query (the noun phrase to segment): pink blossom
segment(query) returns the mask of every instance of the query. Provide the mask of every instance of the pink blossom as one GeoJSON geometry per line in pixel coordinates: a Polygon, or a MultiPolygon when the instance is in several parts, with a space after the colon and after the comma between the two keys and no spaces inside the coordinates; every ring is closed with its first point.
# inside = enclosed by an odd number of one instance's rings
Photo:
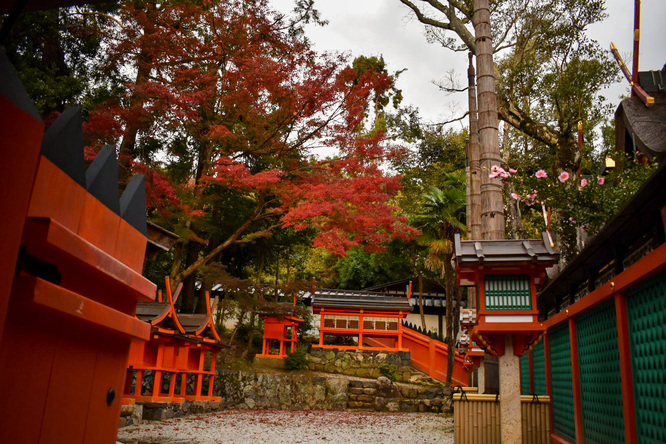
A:
{"type": "Polygon", "coordinates": [[[495,178],[499,176],[504,179],[508,178],[510,176],[508,172],[507,172],[502,168],[497,165],[493,165],[491,168],[491,172],[489,176],[489,178],[495,178]]]}
{"type": "Polygon", "coordinates": [[[537,193],[535,192],[533,193],[528,195],[528,196],[533,202],[536,199],[537,195],[537,193]]]}
{"type": "Polygon", "coordinates": [[[547,173],[543,170],[540,170],[536,172],[535,175],[537,178],[546,178],[548,177],[547,173]]]}
{"type": "Polygon", "coordinates": [[[581,188],[582,187],[584,187],[588,184],[588,180],[583,178],[580,183],[581,188]]]}
{"type": "Polygon", "coordinates": [[[565,171],[566,172],[562,172],[558,177],[558,180],[561,182],[565,182],[569,177],[569,173],[565,171]]]}
{"type": "Polygon", "coordinates": [[[511,168],[510,167],[509,172],[512,174],[516,174],[518,172],[517,169],[511,168]]]}
{"type": "Polygon", "coordinates": [[[606,180],[602,177],[598,177],[597,180],[597,181],[599,185],[603,185],[605,181],[606,180]]]}
{"type": "Polygon", "coordinates": [[[511,197],[516,200],[519,200],[520,198],[520,196],[519,195],[515,193],[511,193],[511,197]]]}

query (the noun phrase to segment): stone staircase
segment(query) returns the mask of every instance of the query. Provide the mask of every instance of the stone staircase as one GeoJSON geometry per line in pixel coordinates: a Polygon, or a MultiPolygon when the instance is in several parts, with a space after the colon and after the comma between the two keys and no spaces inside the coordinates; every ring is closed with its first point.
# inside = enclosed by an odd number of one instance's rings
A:
{"type": "Polygon", "coordinates": [[[444,387],[445,385],[442,381],[432,378],[422,371],[413,367],[409,367],[411,368],[411,376],[409,379],[409,383],[421,385],[428,386],[444,387]]]}

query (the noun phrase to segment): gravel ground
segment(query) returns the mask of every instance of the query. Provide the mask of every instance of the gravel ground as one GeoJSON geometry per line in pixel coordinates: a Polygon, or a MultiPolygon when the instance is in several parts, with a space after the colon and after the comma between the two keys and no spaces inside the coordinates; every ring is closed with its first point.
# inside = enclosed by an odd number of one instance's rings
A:
{"type": "Polygon", "coordinates": [[[151,422],[119,429],[118,440],[122,443],[145,444],[152,443],[191,444],[247,444],[308,443],[352,444],[371,443],[382,444],[395,442],[420,444],[427,443],[448,444],[453,442],[453,417],[429,413],[387,413],[332,411],[232,410],[159,422],[151,422]]]}

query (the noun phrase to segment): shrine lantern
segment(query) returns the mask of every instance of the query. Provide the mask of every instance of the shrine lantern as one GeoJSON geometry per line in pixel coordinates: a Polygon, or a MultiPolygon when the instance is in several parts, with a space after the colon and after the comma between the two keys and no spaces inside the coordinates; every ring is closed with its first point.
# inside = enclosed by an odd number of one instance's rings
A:
{"type": "Polygon", "coordinates": [[[513,336],[513,351],[516,356],[522,356],[541,340],[545,331],[544,327],[538,322],[538,311],[536,303],[536,287],[544,283],[546,269],[557,263],[560,254],[553,249],[548,235],[544,233],[541,240],[479,240],[462,241],[457,234],[455,240],[455,256],[458,286],[475,286],[477,297],[477,322],[471,330],[470,338],[487,353],[494,356],[500,356],[504,354],[505,339],[508,334],[513,336]]]}

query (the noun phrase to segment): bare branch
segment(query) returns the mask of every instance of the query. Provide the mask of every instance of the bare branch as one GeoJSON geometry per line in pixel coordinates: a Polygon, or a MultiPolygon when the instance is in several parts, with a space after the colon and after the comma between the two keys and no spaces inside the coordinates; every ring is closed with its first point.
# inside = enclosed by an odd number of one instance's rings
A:
{"type": "Polygon", "coordinates": [[[95,11],[88,12],[84,12],[77,9],[77,10],[72,12],[68,12],[64,15],[69,16],[77,15],[86,16],[100,16],[108,19],[113,21],[117,24],[123,29],[126,29],[126,27],[118,18],[113,16],[109,14],[104,13],[95,11]]]}
{"type": "Polygon", "coordinates": [[[414,13],[419,21],[422,23],[444,29],[452,29],[449,23],[441,22],[425,16],[420,9],[409,0],[400,0],[400,2],[410,8],[414,13]]]}
{"type": "Polygon", "coordinates": [[[447,70],[444,79],[440,81],[433,81],[432,83],[440,89],[448,94],[467,91],[469,87],[461,87],[460,82],[458,82],[455,71],[451,69],[452,70],[447,70]]]}
{"type": "Polygon", "coordinates": [[[426,124],[426,126],[435,127],[439,128],[448,124],[460,121],[466,119],[469,114],[469,110],[462,115],[462,116],[449,120],[442,122],[434,123],[430,124],[426,124]]]}

